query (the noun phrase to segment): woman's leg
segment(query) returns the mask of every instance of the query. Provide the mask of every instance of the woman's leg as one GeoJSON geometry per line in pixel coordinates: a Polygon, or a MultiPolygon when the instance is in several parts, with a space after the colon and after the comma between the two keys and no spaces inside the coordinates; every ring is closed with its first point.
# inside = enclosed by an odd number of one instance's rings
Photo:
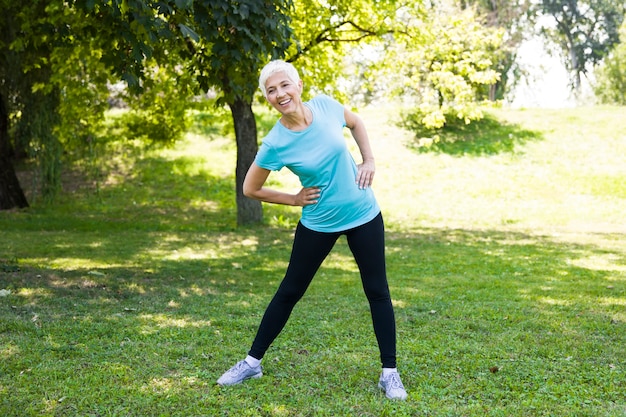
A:
{"type": "Polygon", "coordinates": [[[318,269],[338,239],[339,234],[316,232],[306,228],[299,223],[296,229],[290,261],[285,276],[272,300],[266,309],[250,351],[248,355],[261,360],[268,348],[284,327],[296,303],[302,298],[318,269]]]}
{"type": "Polygon", "coordinates": [[[396,368],[396,335],[395,318],[388,285],[386,273],[384,231],[384,225],[381,213],[375,219],[366,224],[351,230],[346,233],[349,245],[360,271],[364,291],[369,302],[375,334],[379,346],[382,364],[384,368],[396,368]]]}

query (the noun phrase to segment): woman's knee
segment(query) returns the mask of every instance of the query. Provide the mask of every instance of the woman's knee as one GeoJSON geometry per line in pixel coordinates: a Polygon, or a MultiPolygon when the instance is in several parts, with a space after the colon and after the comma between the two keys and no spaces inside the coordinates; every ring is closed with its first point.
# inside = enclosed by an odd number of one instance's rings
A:
{"type": "Polygon", "coordinates": [[[278,303],[286,304],[295,305],[303,296],[306,290],[307,289],[295,288],[286,288],[280,287],[276,293],[274,297],[278,303]]]}
{"type": "Polygon", "coordinates": [[[384,301],[391,300],[390,292],[385,280],[385,285],[364,285],[364,291],[368,300],[371,302],[374,301],[384,301]]]}

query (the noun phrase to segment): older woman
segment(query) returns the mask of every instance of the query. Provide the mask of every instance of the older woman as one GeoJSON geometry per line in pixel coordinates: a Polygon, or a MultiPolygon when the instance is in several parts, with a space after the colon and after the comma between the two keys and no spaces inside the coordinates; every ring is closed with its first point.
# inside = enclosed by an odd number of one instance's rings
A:
{"type": "Polygon", "coordinates": [[[317,271],[339,237],[345,235],[359,269],[364,290],[369,303],[375,333],[379,347],[382,370],[378,385],[390,399],[406,399],[407,395],[396,368],[396,333],[394,313],[387,281],[384,248],[384,222],[371,186],[375,171],[374,159],[363,121],[354,113],[328,96],[320,95],[307,102],[301,100],[303,84],[296,69],[291,64],[281,61],[272,61],[263,68],[259,81],[260,87],[267,100],[282,116],[264,139],[259,151],[244,180],[244,195],[265,202],[302,207],[302,215],[296,229],[290,261],[284,278],[266,310],[247,357],[236,364],[217,380],[219,385],[231,385],[262,376],[261,361],[271,344],[283,329],[294,307],[304,294],[317,271]],[[264,187],[270,172],[279,170],[286,167],[299,177],[302,188],[296,195],[264,187]],[[360,151],[362,163],[357,165],[350,154],[343,133],[343,127],[348,127],[360,151]]]}

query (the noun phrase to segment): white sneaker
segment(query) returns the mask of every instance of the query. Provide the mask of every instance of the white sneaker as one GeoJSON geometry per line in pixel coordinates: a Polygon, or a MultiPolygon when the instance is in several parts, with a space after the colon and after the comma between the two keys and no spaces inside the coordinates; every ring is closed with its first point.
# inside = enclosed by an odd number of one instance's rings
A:
{"type": "Polygon", "coordinates": [[[263,375],[262,372],[262,368],[260,365],[254,368],[251,367],[245,360],[241,360],[227,371],[217,380],[217,384],[224,386],[239,384],[248,379],[255,378],[259,378],[263,375]]]}
{"type": "Polygon", "coordinates": [[[394,399],[405,400],[408,395],[403,385],[398,372],[392,372],[385,377],[381,374],[378,385],[379,388],[385,391],[386,397],[390,399],[394,399]]]}

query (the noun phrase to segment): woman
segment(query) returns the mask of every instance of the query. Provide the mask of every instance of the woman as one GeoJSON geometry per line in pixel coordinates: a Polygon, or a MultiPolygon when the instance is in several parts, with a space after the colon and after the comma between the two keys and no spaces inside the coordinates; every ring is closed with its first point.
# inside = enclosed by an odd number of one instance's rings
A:
{"type": "Polygon", "coordinates": [[[282,116],[264,139],[257,155],[244,180],[243,191],[246,196],[265,202],[302,207],[302,215],[296,229],[290,261],[284,278],[266,310],[248,355],[220,377],[216,383],[223,385],[231,385],[262,376],[261,360],[268,348],[284,327],[296,303],[301,299],[321,264],[341,235],[346,235],[348,243],[359,268],[362,282],[369,304],[383,368],[378,384],[388,398],[405,400],[407,395],[396,368],[396,337],[394,313],[387,282],[384,249],[384,226],[382,216],[371,187],[375,169],[374,159],[364,124],[358,116],[330,97],[321,95],[304,104],[301,98],[303,84],[296,69],[290,64],[282,61],[272,61],[263,68],[259,81],[260,87],[267,100],[282,116]],[[264,187],[270,172],[286,167],[298,176],[303,187],[297,194],[291,194],[264,187]],[[349,127],[364,161],[357,166],[350,154],[343,133],[343,126],[349,127]]]}

